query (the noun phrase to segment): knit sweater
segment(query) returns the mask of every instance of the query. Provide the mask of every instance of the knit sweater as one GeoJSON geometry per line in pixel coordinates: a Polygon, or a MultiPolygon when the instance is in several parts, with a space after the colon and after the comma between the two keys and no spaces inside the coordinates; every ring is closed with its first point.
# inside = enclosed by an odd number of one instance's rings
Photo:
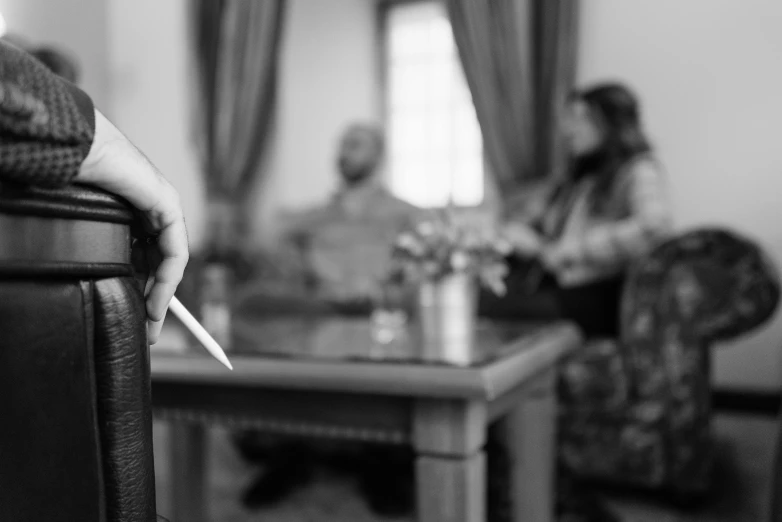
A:
{"type": "Polygon", "coordinates": [[[53,187],[67,184],[76,176],[82,163],[88,154],[93,141],[95,124],[93,104],[88,95],[72,84],[56,75],[32,56],[8,43],[0,41],[0,181],[53,187]]]}

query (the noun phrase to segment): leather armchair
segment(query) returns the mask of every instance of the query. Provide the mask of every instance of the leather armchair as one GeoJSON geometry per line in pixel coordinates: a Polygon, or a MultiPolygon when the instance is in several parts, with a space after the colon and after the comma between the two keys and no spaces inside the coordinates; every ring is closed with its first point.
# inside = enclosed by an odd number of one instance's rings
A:
{"type": "Polygon", "coordinates": [[[0,520],[20,522],[144,522],[156,520],[152,440],[149,355],[145,329],[145,309],[141,287],[134,278],[131,263],[131,228],[134,217],[126,203],[99,191],[78,187],[52,191],[0,185],[0,402],[0,516],[0,520]]]}

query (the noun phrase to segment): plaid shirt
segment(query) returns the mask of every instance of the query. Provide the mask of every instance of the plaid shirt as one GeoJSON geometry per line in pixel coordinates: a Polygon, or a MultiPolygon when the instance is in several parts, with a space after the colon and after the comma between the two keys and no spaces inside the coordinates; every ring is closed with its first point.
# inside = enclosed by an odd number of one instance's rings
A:
{"type": "Polygon", "coordinates": [[[646,255],[662,240],[668,237],[672,229],[670,205],[663,174],[657,163],[648,156],[639,156],[622,167],[613,185],[599,205],[595,205],[596,178],[588,177],[576,183],[562,186],[538,223],[545,237],[559,248],[565,262],[556,275],[561,285],[570,286],[586,283],[615,275],[626,269],[629,263],[646,255]]]}

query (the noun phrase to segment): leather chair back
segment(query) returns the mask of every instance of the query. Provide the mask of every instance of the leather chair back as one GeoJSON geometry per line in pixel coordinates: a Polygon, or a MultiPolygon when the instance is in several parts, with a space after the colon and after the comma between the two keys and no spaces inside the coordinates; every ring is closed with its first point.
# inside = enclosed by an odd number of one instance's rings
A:
{"type": "Polygon", "coordinates": [[[131,263],[131,227],[134,217],[126,203],[103,192],[76,186],[58,191],[0,186],[0,420],[0,520],[19,522],[135,522],[156,520],[152,445],[149,354],[145,328],[145,307],[141,287],[134,278],[131,263]]]}

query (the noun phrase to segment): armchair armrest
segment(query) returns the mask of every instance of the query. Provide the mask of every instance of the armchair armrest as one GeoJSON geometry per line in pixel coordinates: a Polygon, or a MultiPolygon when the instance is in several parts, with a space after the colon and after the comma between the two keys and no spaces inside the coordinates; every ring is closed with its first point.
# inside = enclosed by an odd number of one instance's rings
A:
{"type": "Polygon", "coordinates": [[[703,228],[685,233],[661,245],[646,259],[636,265],[630,273],[623,297],[621,317],[621,339],[631,342],[637,338],[650,335],[652,329],[663,329],[675,323],[688,332],[688,337],[711,341],[730,339],[744,334],[760,326],[772,316],[778,306],[780,295],[779,274],[766,253],[753,241],[732,231],[718,228],[703,228]]]}
{"type": "Polygon", "coordinates": [[[631,392],[638,398],[663,397],[684,399],[708,392],[709,356],[703,350],[715,341],[732,338],[758,327],[771,317],[779,301],[780,291],[778,274],[762,250],[750,240],[728,230],[712,228],[687,232],[661,245],[646,259],[636,265],[631,271],[623,294],[620,331],[631,392]]]}

